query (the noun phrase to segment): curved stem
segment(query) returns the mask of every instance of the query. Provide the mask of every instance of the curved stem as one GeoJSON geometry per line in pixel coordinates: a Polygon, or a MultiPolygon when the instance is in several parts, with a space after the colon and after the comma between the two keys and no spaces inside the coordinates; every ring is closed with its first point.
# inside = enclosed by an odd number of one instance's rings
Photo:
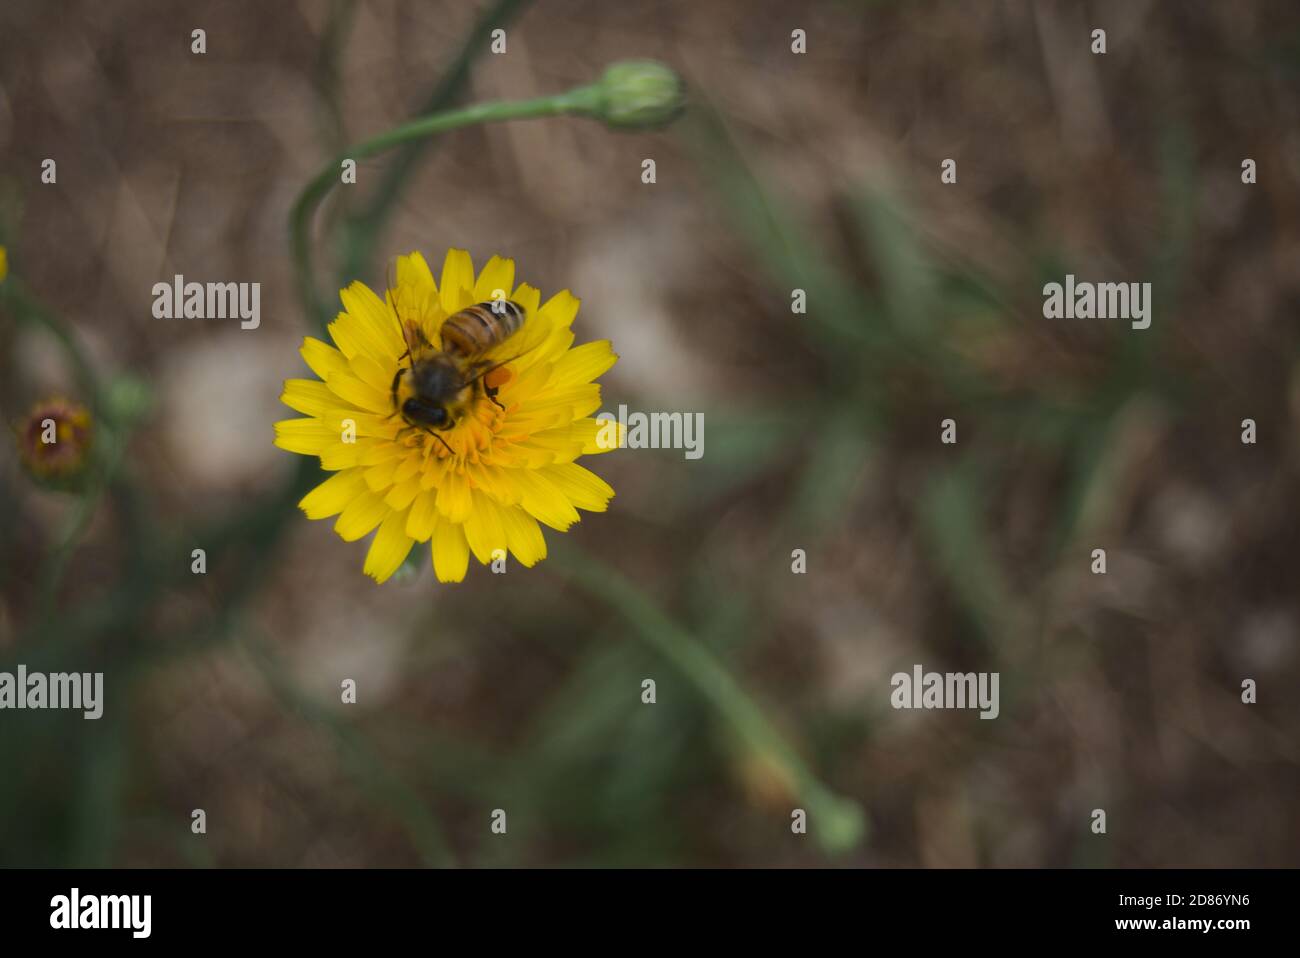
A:
{"type": "Polygon", "coordinates": [[[789,780],[797,797],[807,806],[811,830],[825,851],[836,854],[850,850],[863,839],[867,827],[864,812],[856,802],[837,795],[818,779],[770,722],[754,699],[748,695],[721,661],[636,586],[614,570],[585,556],[571,545],[561,544],[557,552],[562,564],[581,574],[571,578],[579,587],[615,607],[643,640],[667,659],[721,715],[747,746],[789,780]]]}
{"type": "MultiPolygon", "coordinates": [[[[384,171],[377,186],[368,198],[364,209],[351,215],[344,225],[343,274],[351,276],[360,275],[366,266],[375,239],[387,220],[403,188],[415,170],[417,162],[431,144],[429,140],[417,140],[404,145],[384,171]]],[[[471,64],[488,43],[492,30],[507,26],[530,4],[531,0],[495,0],[479,17],[474,27],[464,38],[450,65],[430,91],[418,114],[430,115],[444,111],[459,97],[467,84],[471,64]]]]}
{"type": "MultiPolygon", "coordinates": [[[[100,378],[72,331],[52,313],[34,299],[18,279],[9,276],[3,289],[3,302],[12,308],[18,319],[41,329],[57,341],[71,365],[84,399],[94,416],[96,439],[92,451],[92,467],[87,470],[87,480],[57,541],[39,572],[33,621],[40,624],[48,623],[56,610],[58,591],[70,561],[104,494],[119,482],[130,426],[129,417],[114,407],[100,378]]],[[[144,526],[138,513],[128,514],[131,542],[135,543],[144,538],[144,526]]]]}
{"type": "Polygon", "coordinates": [[[0,300],[11,307],[19,320],[28,322],[42,329],[57,341],[69,362],[87,403],[99,421],[104,422],[112,417],[113,410],[106,400],[104,388],[96,371],[72,332],[44,306],[35,299],[17,277],[9,276],[0,288],[0,300]]]}
{"type": "Polygon", "coordinates": [[[55,612],[59,589],[71,558],[86,531],[105,492],[115,481],[121,467],[125,445],[124,439],[115,436],[110,439],[113,447],[102,456],[102,467],[93,474],[89,485],[78,499],[58,543],[49,555],[42,571],[37,589],[35,621],[41,623],[51,620],[55,612]]]}
{"type": "Polygon", "coordinates": [[[475,105],[410,121],[351,147],[324,167],[300,194],[293,207],[290,220],[291,243],[301,300],[310,314],[321,324],[326,320],[324,305],[318,298],[311,252],[311,223],[315,212],[332,187],[341,182],[341,166],[344,160],[360,160],[374,156],[399,145],[476,124],[592,112],[600,101],[594,86],[583,86],[560,94],[517,101],[501,101],[475,105]]]}

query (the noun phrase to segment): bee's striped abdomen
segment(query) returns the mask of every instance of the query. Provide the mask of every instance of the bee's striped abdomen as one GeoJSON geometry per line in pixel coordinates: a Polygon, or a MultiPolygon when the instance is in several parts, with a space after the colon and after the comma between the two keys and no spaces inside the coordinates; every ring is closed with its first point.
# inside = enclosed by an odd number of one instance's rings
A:
{"type": "Polygon", "coordinates": [[[442,350],[465,357],[475,357],[506,340],[521,328],[526,317],[525,309],[513,301],[502,300],[473,305],[447,318],[442,325],[440,333],[442,350]]]}

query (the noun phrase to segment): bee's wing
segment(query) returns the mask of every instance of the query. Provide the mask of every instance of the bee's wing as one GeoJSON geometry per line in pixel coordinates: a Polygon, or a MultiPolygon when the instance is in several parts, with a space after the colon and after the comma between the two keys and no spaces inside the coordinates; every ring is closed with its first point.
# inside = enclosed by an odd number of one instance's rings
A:
{"type": "MultiPolygon", "coordinates": [[[[520,351],[503,358],[494,356],[488,360],[489,364],[478,370],[474,376],[466,380],[465,385],[469,385],[491,373],[519,359],[542,344],[540,340],[527,345],[520,351]]],[[[510,343],[514,341],[518,334],[505,342],[510,343]]]]}
{"type": "Polygon", "coordinates": [[[548,340],[553,331],[553,325],[534,312],[528,312],[520,328],[504,340],[487,350],[483,358],[493,364],[493,368],[512,362],[530,353],[548,340]]]}
{"type": "Polygon", "coordinates": [[[399,288],[393,285],[391,274],[392,264],[388,266],[386,298],[396,320],[406,345],[408,354],[413,358],[424,352],[431,351],[433,347],[418,318],[419,311],[413,308],[414,304],[406,303],[399,295],[399,288]]]}
{"type": "Polygon", "coordinates": [[[408,352],[413,358],[434,348],[424,332],[422,325],[416,319],[405,319],[401,324],[403,336],[407,346],[408,352]]]}

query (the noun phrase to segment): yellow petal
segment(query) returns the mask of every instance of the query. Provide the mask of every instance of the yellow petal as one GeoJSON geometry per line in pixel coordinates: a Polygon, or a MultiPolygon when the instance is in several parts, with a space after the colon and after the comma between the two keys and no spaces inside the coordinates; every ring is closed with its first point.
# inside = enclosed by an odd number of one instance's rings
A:
{"type": "Polygon", "coordinates": [[[282,420],[275,423],[275,445],[288,451],[308,455],[318,455],[322,449],[339,439],[339,433],[326,422],[316,418],[282,420]]]}
{"type": "Polygon", "coordinates": [[[523,283],[511,294],[511,299],[525,308],[527,314],[531,316],[539,312],[540,296],[540,291],[529,284],[523,283]]]}
{"type": "Polygon", "coordinates": [[[406,513],[402,512],[390,512],[380,525],[367,553],[363,571],[380,583],[388,579],[403,562],[414,544],[414,540],[405,534],[406,513]]]}
{"type": "Polygon", "coordinates": [[[399,352],[383,360],[377,360],[365,355],[354,356],[350,363],[350,370],[356,377],[384,394],[389,400],[390,408],[394,377],[398,367],[397,358],[401,351],[406,350],[404,345],[399,352]]]}
{"type": "Polygon", "coordinates": [[[523,566],[531,567],[546,556],[547,552],[544,538],[537,522],[520,507],[510,507],[499,510],[503,527],[506,533],[510,551],[523,566]]]}
{"type": "Polygon", "coordinates": [[[516,468],[511,471],[526,470],[534,470],[563,461],[556,451],[533,443],[529,440],[518,443],[511,448],[512,458],[516,468]]]}
{"type": "Polygon", "coordinates": [[[398,466],[393,476],[393,482],[404,482],[421,472],[424,464],[424,459],[421,453],[412,452],[398,466]]]}
{"type": "Polygon", "coordinates": [[[446,256],[439,285],[439,295],[443,309],[449,314],[456,312],[472,304],[473,292],[475,281],[473,266],[469,253],[464,250],[450,249],[446,256]]]}
{"type": "Polygon", "coordinates": [[[374,492],[384,492],[393,485],[394,476],[400,461],[395,459],[368,468],[363,473],[367,486],[374,492]]]}
{"type": "Polygon", "coordinates": [[[572,436],[583,443],[583,455],[591,455],[613,451],[622,447],[626,439],[626,428],[615,419],[581,418],[572,422],[568,427],[572,436]]]}
{"type": "Polygon", "coordinates": [[[515,484],[509,480],[510,471],[499,468],[489,468],[480,463],[471,463],[466,466],[466,473],[476,486],[497,503],[502,505],[515,504],[520,500],[522,494],[515,484]]]}
{"type": "Polygon", "coordinates": [[[369,442],[373,440],[359,440],[354,443],[336,442],[326,446],[319,453],[322,468],[328,471],[333,471],[358,466],[364,449],[362,442],[369,442]]]}
{"type": "Polygon", "coordinates": [[[451,458],[432,460],[426,465],[421,473],[421,488],[425,490],[431,490],[441,485],[444,477],[451,469],[451,458]]]}
{"type": "Polygon", "coordinates": [[[555,385],[564,386],[590,383],[614,365],[618,358],[607,339],[583,344],[564,353],[555,364],[551,382],[555,385]]]}
{"type": "Polygon", "coordinates": [[[508,546],[508,542],[497,507],[488,496],[478,490],[472,491],[473,507],[464,524],[464,531],[470,548],[477,559],[484,564],[489,564],[493,557],[493,551],[499,549],[504,552],[508,546]]]}
{"type": "Polygon", "coordinates": [[[590,383],[553,387],[528,399],[524,405],[524,411],[529,414],[553,410],[566,410],[574,419],[586,416],[600,407],[600,384],[590,383]]]}
{"type": "Polygon", "coordinates": [[[363,283],[356,281],[340,292],[340,298],[351,321],[346,323],[347,331],[355,337],[363,352],[378,360],[401,355],[405,348],[404,340],[396,317],[387,304],[363,283]]]}
{"type": "Polygon", "coordinates": [[[315,417],[345,416],[351,411],[356,411],[354,406],[339,399],[322,381],[303,379],[287,379],[279,400],[296,411],[315,417]]]}
{"type": "Polygon", "coordinates": [[[299,506],[310,519],[320,519],[335,515],[343,511],[352,500],[366,488],[361,469],[350,469],[338,473],[317,486],[299,502],[299,506]]]}
{"type": "Polygon", "coordinates": [[[554,428],[543,429],[533,433],[521,442],[543,446],[556,451],[558,461],[573,461],[578,455],[609,451],[618,448],[623,435],[616,420],[580,419],[566,422],[554,428]],[[577,454],[569,455],[567,451],[577,449],[577,454]]]}
{"type": "Polygon", "coordinates": [[[421,542],[428,540],[432,535],[437,521],[436,498],[436,492],[426,491],[418,494],[412,503],[407,520],[406,531],[408,535],[421,542]]]}
{"type": "Polygon", "coordinates": [[[403,457],[410,451],[407,447],[395,442],[374,442],[369,445],[364,453],[360,456],[358,465],[367,466],[376,465],[382,462],[403,457]]]}
{"type": "Polygon", "coordinates": [[[374,338],[361,322],[345,312],[339,314],[335,320],[329,324],[328,331],[341,352],[349,362],[363,355],[377,361],[382,361],[386,358],[394,361],[405,349],[404,343],[392,351],[382,350],[374,338]]]}
{"type": "Polygon", "coordinates": [[[524,453],[525,461],[541,466],[562,462],[571,462],[582,454],[582,443],[573,440],[570,434],[565,429],[551,429],[532,434],[526,439],[519,442],[515,449],[524,453]]]}
{"type": "Polygon", "coordinates": [[[573,422],[571,406],[545,412],[531,413],[525,415],[513,410],[507,422],[502,425],[500,435],[503,442],[521,442],[531,435],[565,427],[573,422]]]}
{"type": "Polygon", "coordinates": [[[347,368],[347,359],[340,351],[318,339],[306,336],[299,351],[303,359],[316,375],[322,380],[326,379],[330,373],[342,370],[347,368]]]}
{"type": "Polygon", "coordinates": [[[346,541],[354,541],[361,538],[373,530],[392,511],[383,501],[383,497],[367,489],[362,489],[352,500],[340,515],[334,526],[335,531],[346,541]]]}
{"type": "Polygon", "coordinates": [[[593,512],[602,512],[606,510],[609,501],[615,494],[613,488],[596,474],[580,465],[570,462],[544,468],[541,473],[549,480],[578,508],[593,512]]]}
{"type": "Polygon", "coordinates": [[[440,518],[436,523],[431,542],[431,550],[436,577],[442,582],[458,582],[464,579],[468,565],[469,549],[461,526],[440,518]]]}
{"type": "Polygon", "coordinates": [[[462,523],[468,515],[472,504],[469,487],[464,477],[457,472],[449,471],[443,478],[438,488],[437,507],[440,515],[454,523],[462,523]]]}
{"type": "Polygon", "coordinates": [[[500,388],[500,396],[505,403],[525,401],[545,388],[554,370],[553,364],[546,363],[530,365],[526,367],[522,363],[517,364],[518,372],[500,388]]]}
{"type": "Polygon", "coordinates": [[[562,290],[554,295],[544,304],[540,307],[539,312],[553,321],[556,326],[563,328],[568,328],[576,316],[580,306],[580,300],[568,290],[562,290]]]}
{"type": "Polygon", "coordinates": [[[556,326],[549,337],[537,350],[538,355],[537,362],[551,362],[559,359],[566,354],[574,342],[575,336],[572,330],[566,327],[556,326]]]}
{"type": "Polygon", "coordinates": [[[378,439],[393,440],[404,426],[401,420],[390,412],[379,414],[374,414],[359,412],[343,418],[334,423],[341,431],[349,419],[354,427],[357,437],[372,437],[378,439]]]}
{"type": "MultiPolygon", "coordinates": [[[[392,440],[399,426],[360,412],[340,418],[311,418],[279,421],[275,425],[275,445],[288,451],[311,455],[332,455],[347,465],[361,465],[361,456],[369,450],[376,441],[392,440]],[[352,439],[351,432],[355,432],[355,442],[343,442],[345,437],[352,439]],[[350,422],[351,429],[346,428],[350,422]]],[[[324,465],[329,470],[343,467],[324,465]]]]}
{"type": "Polygon", "coordinates": [[[410,478],[403,482],[395,482],[385,495],[385,503],[395,510],[405,511],[412,503],[420,491],[419,476],[410,478]]]}
{"type": "Polygon", "coordinates": [[[416,294],[422,297],[436,293],[436,285],[426,260],[420,252],[416,251],[404,256],[397,257],[396,280],[399,286],[411,288],[416,294]]]}
{"type": "Polygon", "coordinates": [[[340,372],[331,375],[326,383],[331,392],[347,402],[361,409],[376,413],[388,413],[392,411],[391,395],[385,393],[348,372],[340,372]]]}
{"type": "Polygon", "coordinates": [[[490,302],[500,299],[504,300],[510,297],[513,286],[515,267],[514,261],[494,255],[483,268],[473,288],[473,297],[475,302],[490,302]]]}
{"type": "Polygon", "coordinates": [[[539,470],[520,469],[515,471],[514,479],[522,491],[521,505],[534,518],[559,531],[565,531],[580,518],[569,500],[554,483],[542,476],[539,470]]]}

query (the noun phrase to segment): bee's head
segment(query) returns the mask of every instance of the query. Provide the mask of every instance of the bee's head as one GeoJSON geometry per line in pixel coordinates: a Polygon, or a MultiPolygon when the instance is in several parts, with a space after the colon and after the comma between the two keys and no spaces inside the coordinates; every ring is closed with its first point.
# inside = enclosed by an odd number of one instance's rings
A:
{"type": "MultiPolygon", "coordinates": [[[[454,427],[459,417],[454,410],[465,387],[460,370],[451,358],[442,353],[418,360],[404,373],[410,388],[410,396],[400,403],[400,412],[408,424],[430,430],[448,430],[454,427]]],[[[402,373],[400,371],[394,382],[393,396],[396,403],[402,373]]]]}
{"type": "Polygon", "coordinates": [[[410,397],[402,404],[402,413],[407,422],[417,425],[434,429],[444,430],[452,428],[455,423],[454,418],[446,407],[417,397],[410,397]]]}

